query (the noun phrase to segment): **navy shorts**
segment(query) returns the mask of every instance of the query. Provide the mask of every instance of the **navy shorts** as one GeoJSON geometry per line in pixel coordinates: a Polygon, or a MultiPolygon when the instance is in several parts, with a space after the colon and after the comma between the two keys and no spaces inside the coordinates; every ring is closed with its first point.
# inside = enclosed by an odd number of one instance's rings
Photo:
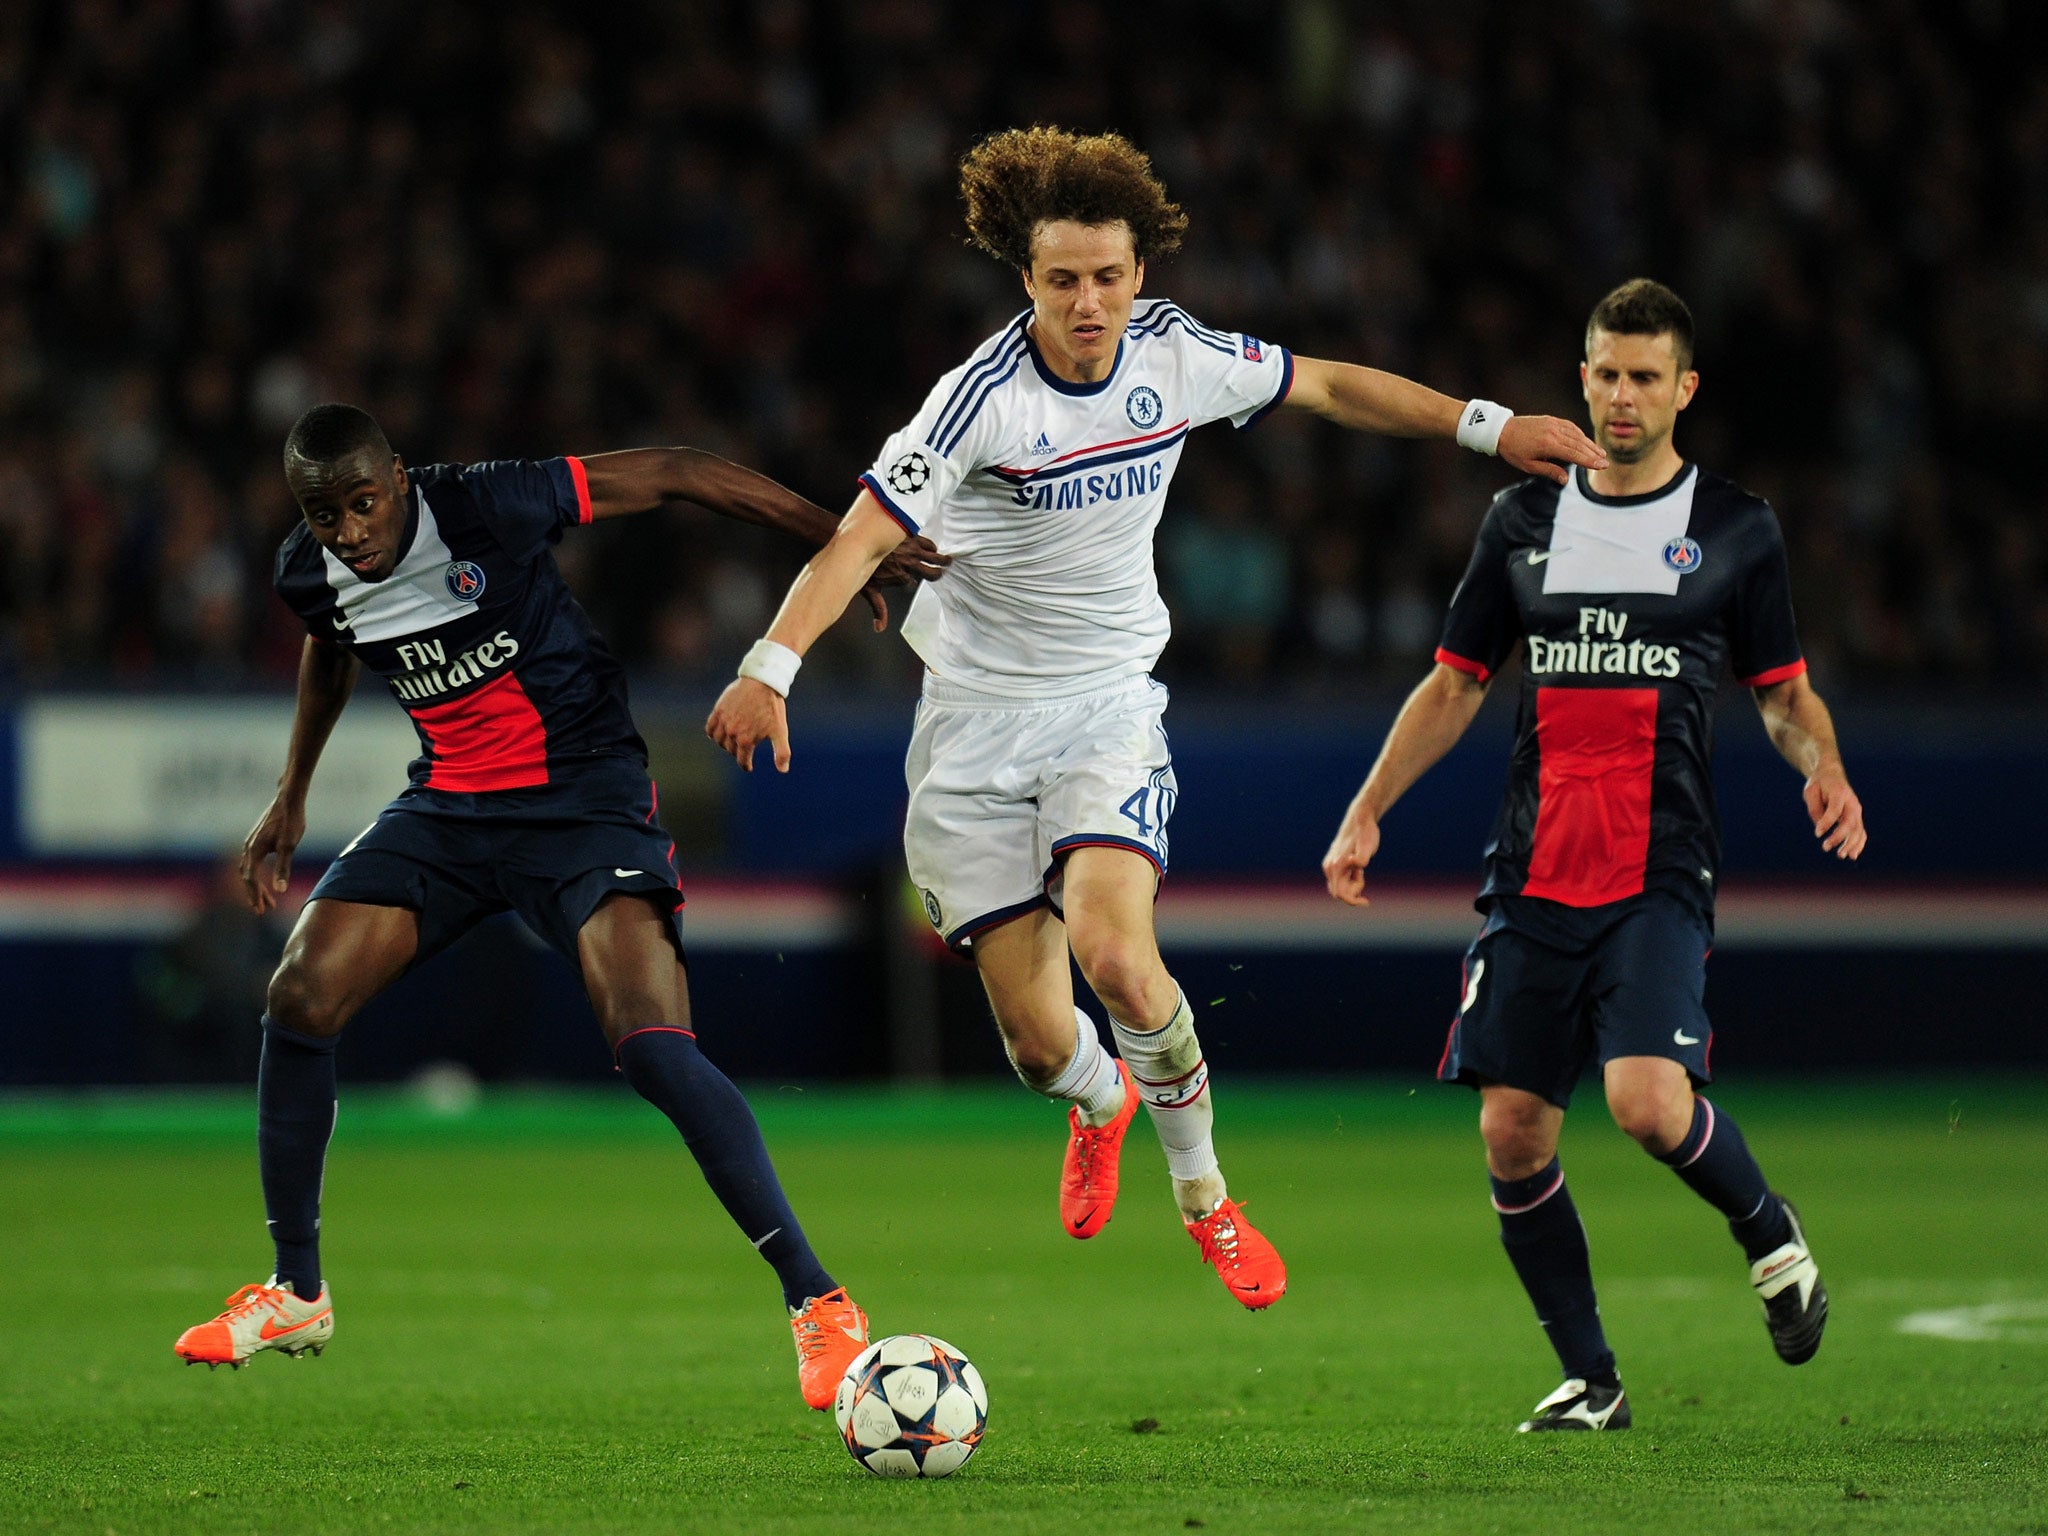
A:
{"type": "Polygon", "coordinates": [[[514,911],[551,947],[578,965],[577,934],[603,899],[614,892],[646,892],[670,907],[680,954],[683,899],[674,861],[674,842],[657,820],[655,787],[640,763],[622,757],[585,764],[546,786],[463,794],[412,785],[330,864],[309,898],[405,907],[419,914],[419,963],[448,946],[481,920],[504,911],[514,911]]]}
{"type": "Polygon", "coordinates": [[[1708,917],[1672,893],[1653,890],[1595,908],[1574,908],[1540,898],[1494,897],[1485,924],[1465,956],[1461,1002],[1436,1075],[1445,1082],[1506,1084],[1566,1107],[1587,1064],[1628,1056],[1664,1057],[1681,1063],[1698,1086],[1708,1083],[1712,1035],[1703,1006],[1705,961],[1713,943],[1708,917]]]}

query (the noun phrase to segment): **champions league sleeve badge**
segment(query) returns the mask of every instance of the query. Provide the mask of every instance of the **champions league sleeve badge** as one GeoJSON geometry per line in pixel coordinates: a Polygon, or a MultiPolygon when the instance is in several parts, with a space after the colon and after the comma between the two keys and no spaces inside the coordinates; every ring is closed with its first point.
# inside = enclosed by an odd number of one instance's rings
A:
{"type": "Polygon", "coordinates": [[[1668,542],[1663,548],[1662,557],[1665,565],[1683,575],[1696,571],[1703,557],[1700,545],[1691,537],[1681,536],[1668,542]]]}
{"type": "Polygon", "coordinates": [[[462,602],[474,602],[480,599],[486,584],[486,576],[481,567],[473,561],[452,561],[446,569],[444,577],[446,587],[451,596],[462,602]]]}
{"type": "Polygon", "coordinates": [[[921,453],[913,451],[902,456],[891,466],[886,475],[888,487],[900,494],[914,494],[923,490],[931,478],[931,465],[921,453]]]}
{"type": "Polygon", "coordinates": [[[1130,390],[1126,399],[1126,413],[1131,422],[1141,429],[1149,429],[1157,425],[1164,415],[1163,403],[1158,393],[1149,386],[1139,385],[1130,390]]]}

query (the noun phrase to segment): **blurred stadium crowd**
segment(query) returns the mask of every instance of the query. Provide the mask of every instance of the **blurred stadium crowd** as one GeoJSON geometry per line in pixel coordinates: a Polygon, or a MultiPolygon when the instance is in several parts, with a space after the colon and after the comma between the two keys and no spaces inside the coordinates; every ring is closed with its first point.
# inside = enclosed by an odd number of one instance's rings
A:
{"type": "MultiPolygon", "coordinates": [[[[2019,0],[1564,0],[1560,3],[1074,0],[610,0],[600,5],[394,0],[9,0],[0,17],[0,673],[15,685],[98,680],[220,685],[288,678],[300,633],[267,591],[270,555],[295,514],[277,470],[282,432],[306,404],[337,397],[369,406],[417,463],[691,441],[763,468],[837,510],[878,445],[941,373],[1024,304],[1016,278],[963,249],[952,164],[986,130],[1033,120],[1124,131],[1146,148],[1194,220],[1186,252],[1148,278],[1210,323],[1535,409],[1580,416],[1574,371],[1584,313],[1614,280],[1644,272],[1676,284],[1700,317],[1703,388],[1681,444],[1774,500],[1787,526],[1805,635],[1825,685],[1979,686],[2048,677],[2048,497],[2035,459],[2048,417],[2048,54],[2019,0]]],[[[1165,674],[1230,687],[1340,689],[1415,675],[1499,469],[1465,454],[1354,437],[1280,415],[1254,433],[1197,436],[1159,542],[1178,631],[1165,674]]],[[[795,568],[798,552],[746,531],[669,517],[608,526],[565,544],[564,558],[610,636],[644,674],[691,683],[726,673],[795,568]]],[[[848,679],[909,673],[907,650],[840,637],[824,662],[848,679]]]]}

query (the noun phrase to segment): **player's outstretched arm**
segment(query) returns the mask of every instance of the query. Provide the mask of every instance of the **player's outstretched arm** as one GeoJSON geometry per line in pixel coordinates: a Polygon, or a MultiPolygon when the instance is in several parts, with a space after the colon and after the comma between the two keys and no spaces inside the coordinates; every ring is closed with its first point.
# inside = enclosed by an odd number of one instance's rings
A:
{"type": "Polygon", "coordinates": [[[1824,850],[1848,861],[1858,859],[1868,840],[1860,800],[1847,780],[1829,710],[1804,673],[1752,691],[1771,740],[1784,758],[1804,776],[1803,799],[1824,850]]]}
{"type": "Polygon", "coordinates": [[[1379,822],[1386,810],[1457,742],[1474,718],[1487,690],[1481,679],[1439,662],[1407,699],[1365,781],[1345,813],[1322,864],[1330,895],[1356,907],[1370,904],[1364,893],[1364,871],[1380,845],[1379,822]]]}
{"type": "Polygon", "coordinates": [[[304,643],[298,676],[295,713],[286,762],[275,798],[246,838],[238,868],[251,909],[261,914],[272,910],[289,884],[291,859],[304,833],[306,800],[317,761],[352,692],[360,666],[355,657],[342,647],[309,636],[304,643]],[[274,869],[264,867],[274,858],[274,869]]]}
{"type": "Polygon", "coordinates": [[[863,490],[829,541],[797,576],[766,636],[750,650],[735,681],[727,686],[706,722],[706,734],[750,772],[757,744],[770,741],[777,771],[787,772],[791,756],[784,699],[802,657],[862,588],[885,555],[900,542],[902,528],[868,492],[863,490]]]}
{"type": "MultiPolygon", "coordinates": [[[[823,546],[833,535],[840,521],[823,508],[766,476],[708,452],[685,447],[631,449],[582,458],[594,520],[645,512],[672,500],[687,500],[725,516],[792,534],[813,546],[823,546]]],[[[928,538],[903,536],[899,538],[863,589],[879,632],[887,627],[888,609],[879,588],[936,578],[950,562],[928,538]]]]}
{"type": "Polygon", "coordinates": [[[1495,453],[1516,469],[1564,484],[1572,464],[1604,469],[1606,457],[1576,424],[1559,418],[1515,415],[1484,401],[1461,402],[1398,375],[1356,365],[1297,356],[1293,385],[1286,401],[1287,408],[1309,410],[1344,427],[1398,437],[1455,439],[1482,452],[1495,453]],[[1497,418],[1490,431],[1481,409],[1479,422],[1466,422],[1468,407],[1490,408],[1497,418]]]}

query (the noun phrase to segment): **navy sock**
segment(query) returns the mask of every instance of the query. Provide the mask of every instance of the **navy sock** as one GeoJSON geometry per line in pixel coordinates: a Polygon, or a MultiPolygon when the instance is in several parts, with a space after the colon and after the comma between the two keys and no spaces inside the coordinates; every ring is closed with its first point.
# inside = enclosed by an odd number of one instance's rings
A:
{"type": "Polygon", "coordinates": [[[787,1306],[794,1307],[838,1288],[809,1245],[781,1187],[751,1109],[736,1087],[701,1053],[692,1034],[679,1028],[658,1026],[628,1032],[617,1049],[618,1066],[633,1088],[675,1123],[715,1196],[751,1243],[776,1270],[787,1306]]]}
{"type": "Polygon", "coordinates": [[[1659,1156],[1694,1191],[1728,1217],[1730,1229],[1752,1263],[1790,1240],[1790,1226],[1781,1200],[1771,1194],[1767,1182],[1733,1119],[1702,1098],[1696,1098],[1693,1120],[1687,1135],[1675,1149],[1659,1156]]]}
{"type": "Polygon", "coordinates": [[[1605,1341],[1592,1280],[1587,1238],[1556,1158],[1533,1177],[1514,1181],[1490,1177],[1493,1203],[1500,1219],[1502,1242],[1568,1378],[1577,1377],[1597,1385],[1618,1385],[1615,1357],[1605,1341]]]}
{"type": "Polygon", "coordinates": [[[296,1294],[310,1299],[322,1290],[318,1243],[324,1159],[337,1111],[335,1056],[336,1037],[320,1038],[283,1027],[265,1015],[258,1082],[259,1164],[269,1230],[275,1245],[277,1280],[291,1283],[296,1294]]]}

